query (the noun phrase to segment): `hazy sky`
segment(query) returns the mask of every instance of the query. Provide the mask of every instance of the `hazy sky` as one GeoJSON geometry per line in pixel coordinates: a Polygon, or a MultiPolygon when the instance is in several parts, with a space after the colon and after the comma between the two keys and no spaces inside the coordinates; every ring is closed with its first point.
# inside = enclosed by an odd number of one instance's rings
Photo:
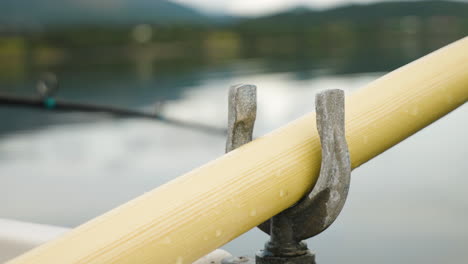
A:
{"type": "Polygon", "coordinates": [[[206,11],[215,12],[220,12],[238,15],[258,15],[270,13],[283,9],[290,8],[301,5],[322,8],[351,3],[363,3],[378,2],[383,0],[170,0],[172,1],[181,3],[195,7],[206,11]]]}

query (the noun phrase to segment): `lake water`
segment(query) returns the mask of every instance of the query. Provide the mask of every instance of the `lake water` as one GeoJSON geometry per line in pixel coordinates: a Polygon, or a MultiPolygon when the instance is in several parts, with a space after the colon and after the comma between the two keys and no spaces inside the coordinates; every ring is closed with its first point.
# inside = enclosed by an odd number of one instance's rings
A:
{"type": "MultiPolygon", "coordinates": [[[[74,227],[223,154],[225,137],[184,129],[145,119],[119,119],[100,114],[61,114],[25,109],[16,109],[1,107],[0,112],[1,123],[0,128],[0,217],[70,227],[74,227]]],[[[468,106],[465,105],[354,171],[348,201],[338,220],[325,232],[308,242],[310,248],[316,252],[318,263],[468,263],[468,196],[466,190],[468,183],[468,139],[468,106]]],[[[141,64],[115,69],[96,65],[62,70],[58,72],[62,87],[58,96],[84,102],[104,103],[145,110],[151,109],[156,100],[165,100],[163,111],[165,115],[174,118],[194,121],[218,127],[225,127],[227,122],[227,91],[230,84],[249,83],[258,85],[258,114],[254,135],[259,136],[314,110],[314,94],[321,89],[338,88],[346,90],[348,94],[385,73],[338,73],[326,68],[286,66],[272,69],[261,60],[240,60],[213,66],[202,66],[183,70],[155,72],[151,64],[141,64]]],[[[235,255],[253,255],[268,238],[258,230],[252,230],[223,247],[235,255]]],[[[34,94],[34,74],[11,80],[0,80],[0,91],[21,94],[34,94]]]]}

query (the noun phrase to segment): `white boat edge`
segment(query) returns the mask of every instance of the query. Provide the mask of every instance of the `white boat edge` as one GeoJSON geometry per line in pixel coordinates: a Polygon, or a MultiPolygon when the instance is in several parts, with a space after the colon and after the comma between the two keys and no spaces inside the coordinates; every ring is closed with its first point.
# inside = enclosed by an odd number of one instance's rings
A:
{"type": "MultiPolygon", "coordinates": [[[[0,218],[0,263],[4,263],[9,260],[20,255],[25,252],[51,240],[56,238],[70,230],[69,228],[40,224],[32,223],[0,218]]],[[[194,264],[221,264],[222,259],[233,256],[226,251],[221,249],[217,249],[209,254],[193,263],[194,264]]]]}

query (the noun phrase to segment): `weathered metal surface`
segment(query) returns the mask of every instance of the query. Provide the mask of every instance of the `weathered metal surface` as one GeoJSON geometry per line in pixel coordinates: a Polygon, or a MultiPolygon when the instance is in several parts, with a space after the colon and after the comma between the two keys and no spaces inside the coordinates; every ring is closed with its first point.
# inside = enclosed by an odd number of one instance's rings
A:
{"type": "MultiPolygon", "coordinates": [[[[302,240],[315,236],[329,227],[334,221],[342,210],[349,190],[351,167],[348,149],[345,136],[344,116],[344,92],[340,90],[328,90],[317,94],[316,99],[316,110],[317,128],[320,136],[322,151],[322,159],[320,175],[314,187],[307,196],[294,206],[273,217],[259,226],[260,229],[270,235],[270,239],[265,245],[265,249],[256,254],[256,264],[266,264],[285,263],[298,264],[315,263],[315,257],[308,249],[306,244],[302,240]]],[[[231,87],[229,93],[229,106],[228,137],[226,147],[226,153],[251,141],[256,113],[256,87],[252,85],[237,85],[231,87]]],[[[225,259],[225,263],[238,263],[239,258],[225,259]]]]}
{"type": "Polygon", "coordinates": [[[320,174],[316,183],[310,193],[294,206],[282,212],[259,226],[261,230],[271,235],[270,239],[265,245],[265,249],[259,252],[256,257],[257,264],[278,264],[285,263],[298,264],[315,263],[315,256],[311,254],[303,240],[314,236],[322,232],[330,226],[338,216],[344,205],[349,190],[351,167],[349,154],[345,136],[344,113],[344,92],[340,90],[328,90],[317,94],[316,99],[316,120],[322,148],[322,158],[320,174]]]}
{"type": "MultiPolygon", "coordinates": [[[[349,154],[345,136],[344,114],[344,91],[336,89],[322,92],[316,95],[316,113],[317,127],[320,137],[322,152],[322,157],[320,174],[314,187],[307,196],[294,206],[280,213],[277,217],[285,217],[290,220],[281,220],[286,225],[291,225],[291,230],[294,234],[293,239],[298,241],[312,237],[322,232],[332,224],[342,210],[348,193],[350,181],[351,167],[349,154]]],[[[271,235],[271,231],[270,222],[268,221],[259,226],[261,230],[271,235]]]]}
{"type": "Polygon", "coordinates": [[[255,264],[315,264],[315,256],[314,254],[307,250],[304,254],[295,256],[278,256],[272,255],[270,251],[265,250],[261,250],[257,253],[256,257],[255,264]]]}
{"type": "Polygon", "coordinates": [[[254,85],[239,84],[230,87],[229,93],[228,132],[226,146],[226,152],[229,152],[251,141],[256,115],[257,104],[256,103],[256,86],[254,85]]]}
{"type": "Polygon", "coordinates": [[[316,183],[310,194],[300,203],[292,208],[290,212],[300,223],[309,223],[306,228],[296,230],[297,239],[305,239],[316,235],[322,232],[326,229],[333,223],[340,213],[345,203],[348,193],[350,184],[351,166],[350,157],[345,135],[345,96],[342,90],[335,89],[326,91],[319,93],[316,97],[316,108],[317,128],[320,136],[322,155],[320,174],[316,183]]]}

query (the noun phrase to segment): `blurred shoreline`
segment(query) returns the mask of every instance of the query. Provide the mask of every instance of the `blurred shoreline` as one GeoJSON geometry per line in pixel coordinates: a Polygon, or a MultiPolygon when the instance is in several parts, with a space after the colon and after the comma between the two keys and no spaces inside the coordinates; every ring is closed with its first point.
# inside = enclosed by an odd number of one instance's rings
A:
{"type": "Polygon", "coordinates": [[[468,35],[468,3],[439,1],[418,2],[388,2],[366,5],[354,5],[319,11],[300,8],[265,17],[234,19],[229,23],[196,19],[191,22],[162,22],[127,24],[102,23],[93,25],[79,24],[48,25],[34,28],[0,22],[0,72],[0,82],[16,82],[42,71],[58,72],[64,68],[74,67],[78,69],[90,65],[114,68],[132,63],[136,68],[167,71],[185,69],[189,70],[198,68],[202,65],[219,65],[237,60],[262,59],[272,64],[301,63],[310,68],[331,68],[344,73],[378,71],[389,71],[456,40],[468,35]]]}

